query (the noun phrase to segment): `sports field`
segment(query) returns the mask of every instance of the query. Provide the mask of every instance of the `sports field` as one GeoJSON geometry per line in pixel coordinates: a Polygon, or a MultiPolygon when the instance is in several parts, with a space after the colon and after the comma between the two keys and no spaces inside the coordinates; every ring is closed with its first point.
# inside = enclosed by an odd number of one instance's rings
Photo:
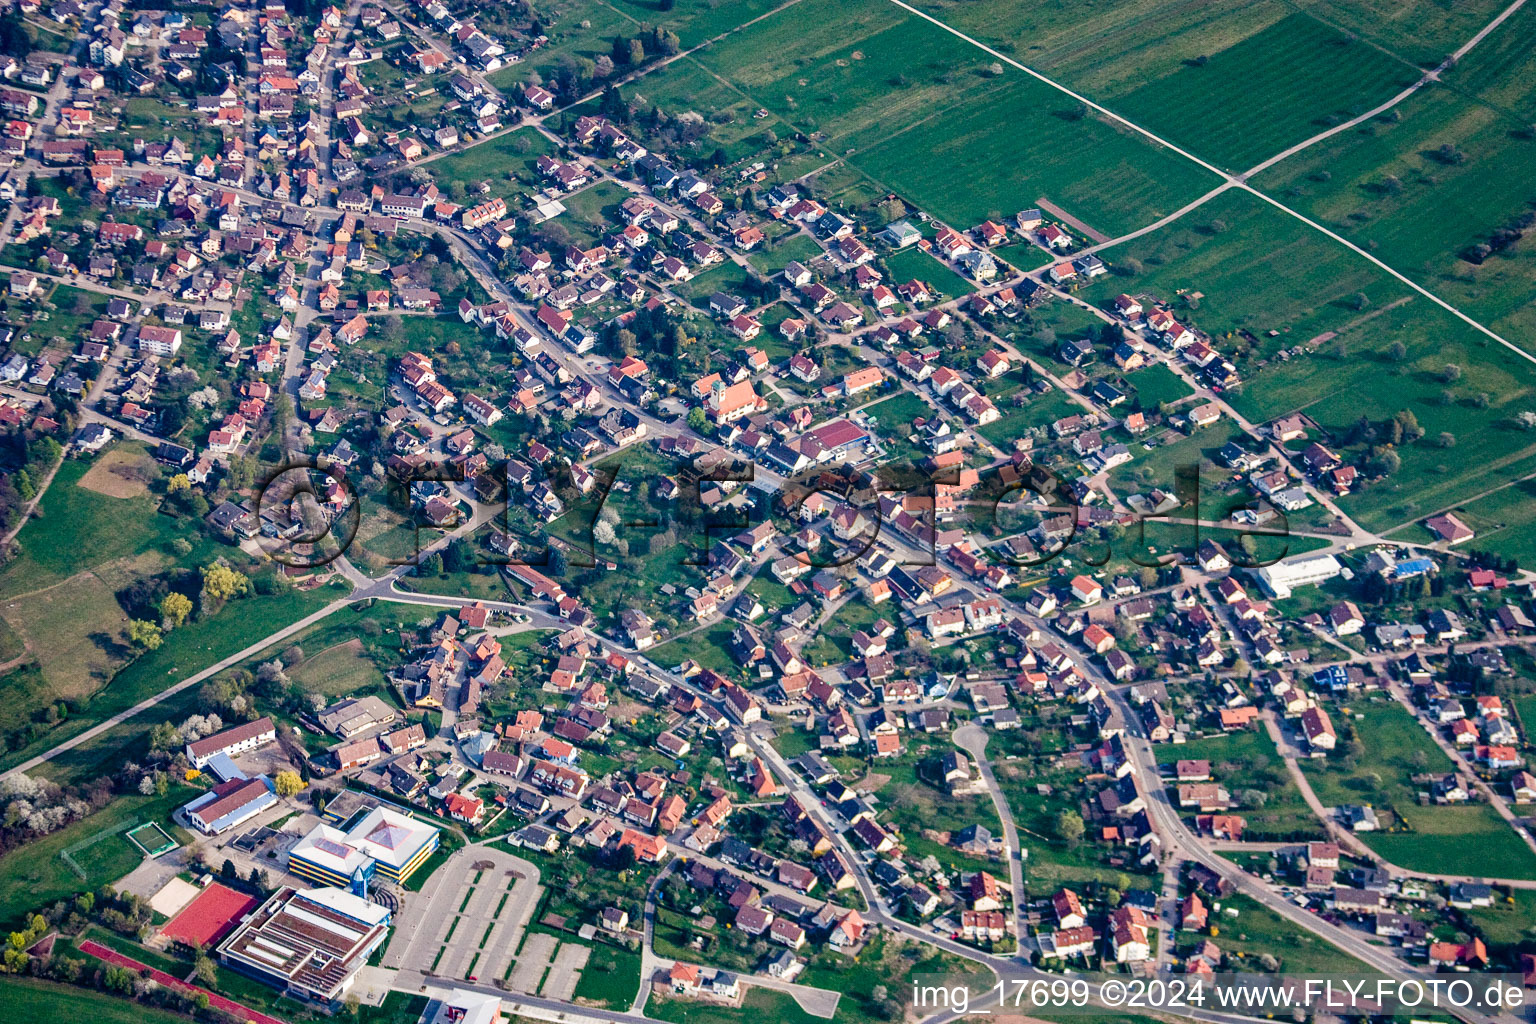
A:
{"type": "Polygon", "coordinates": [[[136,822],[155,821],[184,840],[187,834],[171,824],[170,816],[173,809],[197,795],[197,789],[176,785],[163,797],[146,797],[135,794],[122,794],[105,808],[58,831],[6,854],[6,886],[0,889],[0,926],[14,924],[18,916],[52,901],[114,882],[142,862],[143,855],[122,833],[136,822]],[[70,850],[70,861],[60,855],[70,850]],[[75,867],[84,871],[83,879],[75,867]]]}

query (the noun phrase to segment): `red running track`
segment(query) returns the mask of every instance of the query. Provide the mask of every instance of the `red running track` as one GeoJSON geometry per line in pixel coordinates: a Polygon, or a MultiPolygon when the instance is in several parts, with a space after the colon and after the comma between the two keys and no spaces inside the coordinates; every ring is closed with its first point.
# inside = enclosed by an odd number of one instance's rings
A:
{"type": "Polygon", "coordinates": [[[282,1020],[250,1009],[211,991],[188,983],[121,954],[92,940],[87,940],[79,944],[80,951],[112,965],[129,969],[137,973],[147,972],[160,985],[186,992],[206,995],[211,1006],[239,1017],[254,1024],[288,1024],[282,1020]]]}

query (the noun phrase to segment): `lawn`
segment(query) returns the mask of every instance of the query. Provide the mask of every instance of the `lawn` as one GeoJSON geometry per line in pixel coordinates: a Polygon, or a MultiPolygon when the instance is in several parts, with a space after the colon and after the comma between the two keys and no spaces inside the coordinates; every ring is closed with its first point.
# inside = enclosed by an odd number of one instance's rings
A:
{"type": "Polygon", "coordinates": [[[1300,927],[1250,898],[1239,893],[1222,898],[1222,913],[1211,915],[1215,940],[1232,961],[1229,970],[1242,971],[1248,968],[1242,962],[1268,953],[1280,960],[1280,971],[1287,974],[1341,974],[1358,975],[1375,973],[1362,962],[1332,945],[1321,937],[1300,927]],[[1237,918],[1228,917],[1227,910],[1238,910],[1237,918]]]}
{"type": "Polygon", "coordinates": [[[823,248],[810,236],[801,231],[787,236],[775,243],[768,243],[762,248],[748,255],[749,262],[767,278],[779,272],[791,261],[806,263],[825,254],[823,248]]]}
{"type": "Polygon", "coordinates": [[[722,291],[731,294],[741,295],[749,272],[733,262],[725,262],[699,274],[685,282],[679,282],[672,287],[675,292],[701,309],[708,309],[709,299],[715,292],[722,291]]]}
{"type": "Polygon", "coordinates": [[[1254,789],[1265,795],[1263,807],[1242,806],[1239,812],[1248,822],[1245,838],[1261,840],[1270,835],[1286,839],[1297,838],[1294,833],[1306,832],[1320,838],[1323,834],[1322,824],[1314,817],[1266,732],[1256,729],[1193,740],[1182,745],[1158,747],[1163,763],[1187,759],[1206,759],[1211,762],[1213,778],[1235,796],[1245,790],[1254,789]]]}
{"type": "Polygon", "coordinates": [[[916,279],[928,285],[944,299],[959,298],[976,290],[975,284],[952,269],[945,263],[915,245],[906,249],[886,255],[883,260],[889,272],[891,283],[896,284],[916,279]]]}
{"type": "Polygon", "coordinates": [[[292,678],[310,692],[332,697],[354,694],[358,691],[382,685],[384,681],[383,675],[364,651],[362,641],[354,639],[341,642],[305,659],[292,673],[292,678]]]}
{"type": "Polygon", "coordinates": [[[1126,380],[1134,389],[1134,401],[1144,410],[1155,410],[1164,402],[1175,403],[1193,394],[1189,385],[1166,364],[1161,362],[1126,375],[1126,380]]]}
{"type": "Polygon", "coordinates": [[[1016,406],[1008,403],[1000,407],[1001,417],[991,423],[979,427],[975,430],[988,441],[1007,452],[1012,450],[1014,440],[1024,436],[1032,430],[1046,429],[1053,421],[1081,412],[1082,408],[1059,389],[1046,394],[1030,396],[1024,404],[1016,406]]]}
{"type": "Polygon", "coordinates": [[[22,554],[0,570],[0,599],[26,593],[60,582],[78,572],[123,557],[139,554],[156,543],[166,542],[183,533],[172,518],[158,515],[159,499],[152,495],[129,498],[113,497],[78,485],[93,463],[88,460],[69,459],[60,466],[35,515],[17,536],[22,554]]]}
{"type": "Polygon", "coordinates": [[[1501,955],[1511,963],[1518,959],[1514,954],[1516,946],[1528,939],[1528,932],[1536,921],[1536,891],[1525,889],[1513,889],[1508,896],[1495,892],[1495,905],[1485,908],[1474,908],[1463,912],[1482,934],[1495,956],[1501,955]]]}
{"type": "Polygon", "coordinates": [[[46,300],[55,306],[47,321],[34,324],[31,329],[32,337],[31,345],[38,350],[52,344],[59,345],[72,352],[81,337],[89,333],[90,326],[96,319],[105,316],[109,297],[62,284],[56,286],[46,300]]]}
{"type": "Polygon", "coordinates": [[[738,676],[743,670],[727,650],[730,636],[736,625],[735,620],[725,619],[658,646],[648,654],[651,660],[667,669],[676,666],[691,658],[702,667],[712,669],[730,677],[738,676]]]}
{"type": "MultiPolygon", "coordinates": [[[[488,199],[501,195],[509,185],[536,188],[542,181],[535,167],[538,157],[557,153],[557,147],[548,137],[532,127],[523,127],[475,145],[452,155],[433,160],[426,165],[440,186],[445,187],[452,183],[472,186],[482,181],[490,181],[492,186],[488,199]]],[[[473,196],[468,196],[466,202],[479,201],[473,196]]]]}
{"type": "Polygon", "coordinates": [[[931,454],[927,448],[910,440],[914,433],[913,422],[919,418],[930,420],[940,415],[937,410],[922,398],[910,391],[901,390],[891,397],[864,407],[864,412],[877,426],[883,449],[894,459],[916,463],[931,454]]]}
{"type": "Polygon", "coordinates": [[[1488,805],[1419,806],[1411,777],[1421,772],[1437,773],[1452,770],[1452,764],[1416,719],[1397,703],[1364,705],[1353,709],[1364,717],[1349,721],[1342,710],[1333,715],[1337,726],[1352,725],[1360,745],[1353,767],[1344,765],[1346,757],[1337,753],[1322,763],[1303,759],[1302,767],[1323,805],[1367,803],[1394,811],[1409,829],[1362,834],[1362,839],[1385,858],[1406,869],[1447,874],[1486,875],[1490,864],[1498,864],[1499,877],[1536,878],[1536,856],[1488,805]]]}
{"type": "Polygon", "coordinates": [[[1488,551],[1517,559],[1523,567],[1536,566],[1536,480],[1526,479],[1457,507],[1456,515],[1476,531],[1475,547],[1479,550],[1488,551]]]}
{"type": "MultiPolygon", "coordinates": [[[[1118,887],[1152,884],[1132,868],[1113,865],[1106,860],[1115,851],[1086,840],[1071,844],[1056,838],[1056,815],[1065,810],[1080,810],[1081,772],[1046,772],[1044,751],[1029,744],[1028,737],[1035,733],[1043,743],[1070,742],[1070,732],[1064,721],[1055,726],[1038,721],[1024,731],[1010,734],[1006,744],[1021,755],[1015,760],[994,761],[994,769],[1016,823],[1025,853],[1024,867],[1026,887],[1031,898],[1045,896],[1061,886],[1099,882],[1118,887]]],[[[999,740],[994,739],[991,745],[996,758],[999,740]]]]}
{"type": "Polygon", "coordinates": [[[102,810],[4,855],[5,885],[0,887],[0,924],[14,924],[25,914],[55,900],[112,883],[137,867],[143,856],[118,834],[136,822],[155,821],[185,842],[187,834],[172,823],[171,812],[199,792],[188,786],[175,786],[164,796],[119,795],[102,810]],[[88,876],[84,880],[59,856],[61,852],[104,833],[109,835],[72,856],[88,876]]]}
{"type": "MultiPolygon", "coordinates": [[[[1109,481],[1118,493],[1128,493],[1158,486],[1173,493],[1177,471],[1197,468],[1201,470],[1202,487],[1215,484],[1231,475],[1213,465],[1215,455],[1227,442],[1241,435],[1241,429],[1232,421],[1224,419],[1187,435],[1171,430],[1162,434],[1159,444],[1148,452],[1141,440],[1132,441],[1128,447],[1134,459],[1110,470],[1109,481]]],[[[1218,496],[1212,495],[1207,499],[1202,495],[1203,518],[1219,519],[1225,510],[1218,511],[1218,496]]]]}
{"type": "Polygon", "coordinates": [[[557,221],[590,246],[612,231],[614,224],[622,223],[621,205],[631,194],[621,186],[610,181],[600,181],[592,186],[560,199],[568,210],[557,221]]]}
{"type": "Polygon", "coordinates": [[[1497,877],[1536,879],[1536,856],[1493,809],[1484,804],[1449,807],[1400,806],[1399,812],[1415,831],[1392,833],[1367,833],[1362,837],[1371,848],[1396,865],[1415,871],[1487,877],[1496,867],[1497,877]]]}
{"type": "Polygon", "coordinates": [[[1378,423],[1408,408],[1424,430],[1424,438],[1396,449],[1402,466],[1386,480],[1368,483],[1340,501],[1346,511],[1374,531],[1390,528],[1536,469],[1536,439],[1512,424],[1514,414],[1532,404],[1532,378],[1523,360],[1460,323],[1356,255],[1252,196],[1227,192],[1176,223],[1118,249],[1119,258],[1136,257],[1145,269],[1138,276],[1090,286],[1083,297],[1100,304],[1122,291],[1159,297],[1207,333],[1241,368],[1247,383],[1224,396],[1248,419],[1260,422],[1303,408],[1351,458],[1363,452],[1363,444],[1350,445],[1350,433],[1362,416],[1378,423]],[[1440,433],[1450,434],[1454,451],[1438,446],[1440,433]],[[1447,385],[1446,365],[1456,367],[1455,381],[1447,385]]]}
{"type": "MultiPolygon", "coordinates": [[[[917,978],[945,977],[952,984],[965,980],[974,994],[986,991],[996,984],[990,969],[948,953],[934,951],[908,942],[876,937],[854,960],[828,953],[816,957],[797,982],[808,986],[829,989],[842,993],[832,1024],[865,1024],[888,1019],[874,996],[875,988],[882,987],[902,1006],[917,978]]],[[[733,1007],[653,993],[646,1006],[646,1016],[676,1024],[749,1024],[760,1021],[773,1021],[785,1024],[813,1024],[824,1019],[806,1014],[789,994],[754,986],[745,988],[741,1006],[733,1007]]]]}
{"type": "Polygon", "coordinates": [[[10,1008],[6,1013],[14,1020],[47,1020],[86,1015],[95,1024],[185,1024],[190,1018],[90,989],[16,977],[0,977],[0,1001],[10,1008]]]}
{"type": "Polygon", "coordinates": [[[641,964],[639,954],[628,950],[622,950],[605,943],[598,943],[594,947],[573,994],[575,999],[611,1010],[628,1011],[639,989],[641,964]]]}
{"type": "MultiPolygon", "coordinates": [[[[270,596],[251,596],[234,602],[212,618],[191,622],[169,633],[161,646],[116,671],[109,682],[93,695],[82,710],[23,749],[9,752],[0,764],[14,764],[117,713],[319,609],[345,592],[337,586],[329,586],[310,592],[291,591],[270,596]]],[[[174,717],[180,702],[129,720],[59,755],[36,771],[65,785],[100,773],[101,765],[142,756],[145,736],[153,723],[174,717]]]]}
{"type": "MultiPolygon", "coordinates": [[[[1400,809],[1413,803],[1416,790],[1409,777],[1422,772],[1443,772],[1451,770],[1453,765],[1428,734],[1422,724],[1397,702],[1362,705],[1350,709],[1360,716],[1351,723],[1361,746],[1353,768],[1344,765],[1345,756],[1339,755],[1322,760],[1304,759],[1301,764],[1315,792],[1326,807],[1361,802],[1400,809]]],[[[1351,717],[1341,708],[1332,714],[1343,736],[1343,726],[1351,717]]]]}
{"type": "Polygon", "coordinates": [[[824,1019],[807,1014],[792,997],[785,993],[753,986],[747,989],[738,1008],[699,1000],[676,998],[661,994],[654,989],[645,1006],[645,1016],[675,1024],[752,1024],[763,1021],[773,1021],[782,1024],[820,1024],[824,1019]]]}

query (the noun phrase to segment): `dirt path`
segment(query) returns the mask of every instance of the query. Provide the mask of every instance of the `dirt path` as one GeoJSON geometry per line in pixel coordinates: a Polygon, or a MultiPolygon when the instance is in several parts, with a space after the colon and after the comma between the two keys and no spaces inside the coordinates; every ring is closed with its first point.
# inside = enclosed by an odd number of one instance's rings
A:
{"type": "Polygon", "coordinates": [[[1036,200],[1036,205],[1040,208],[1088,237],[1096,244],[1101,244],[1110,240],[1110,236],[1098,231],[1050,201],[1042,197],[1036,200]]]}

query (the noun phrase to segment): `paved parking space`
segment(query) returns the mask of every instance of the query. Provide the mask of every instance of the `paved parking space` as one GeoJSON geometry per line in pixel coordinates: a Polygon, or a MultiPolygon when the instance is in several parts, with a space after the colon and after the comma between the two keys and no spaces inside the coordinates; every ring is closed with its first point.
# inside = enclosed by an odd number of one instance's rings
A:
{"type": "Polygon", "coordinates": [[[444,978],[503,979],[539,898],[536,870],[531,864],[504,851],[485,846],[472,846],[458,852],[437,870],[418,893],[405,895],[405,906],[397,916],[395,932],[381,962],[384,968],[414,970],[444,978]]]}
{"type": "Polygon", "coordinates": [[[535,933],[528,936],[516,960],[509,982],[509,987],[512,991],[530,994],[536,993],[552,955],[555,951],[558,941],[555,937],[544,933],[535,933]]]}
{"type": "Polygon", "coordinates": [[[564,1000],[571,999],[584,967],[591,953],[591,946],[563,942],[557,951],[540,993],[545,998],[564,1000]]]}

